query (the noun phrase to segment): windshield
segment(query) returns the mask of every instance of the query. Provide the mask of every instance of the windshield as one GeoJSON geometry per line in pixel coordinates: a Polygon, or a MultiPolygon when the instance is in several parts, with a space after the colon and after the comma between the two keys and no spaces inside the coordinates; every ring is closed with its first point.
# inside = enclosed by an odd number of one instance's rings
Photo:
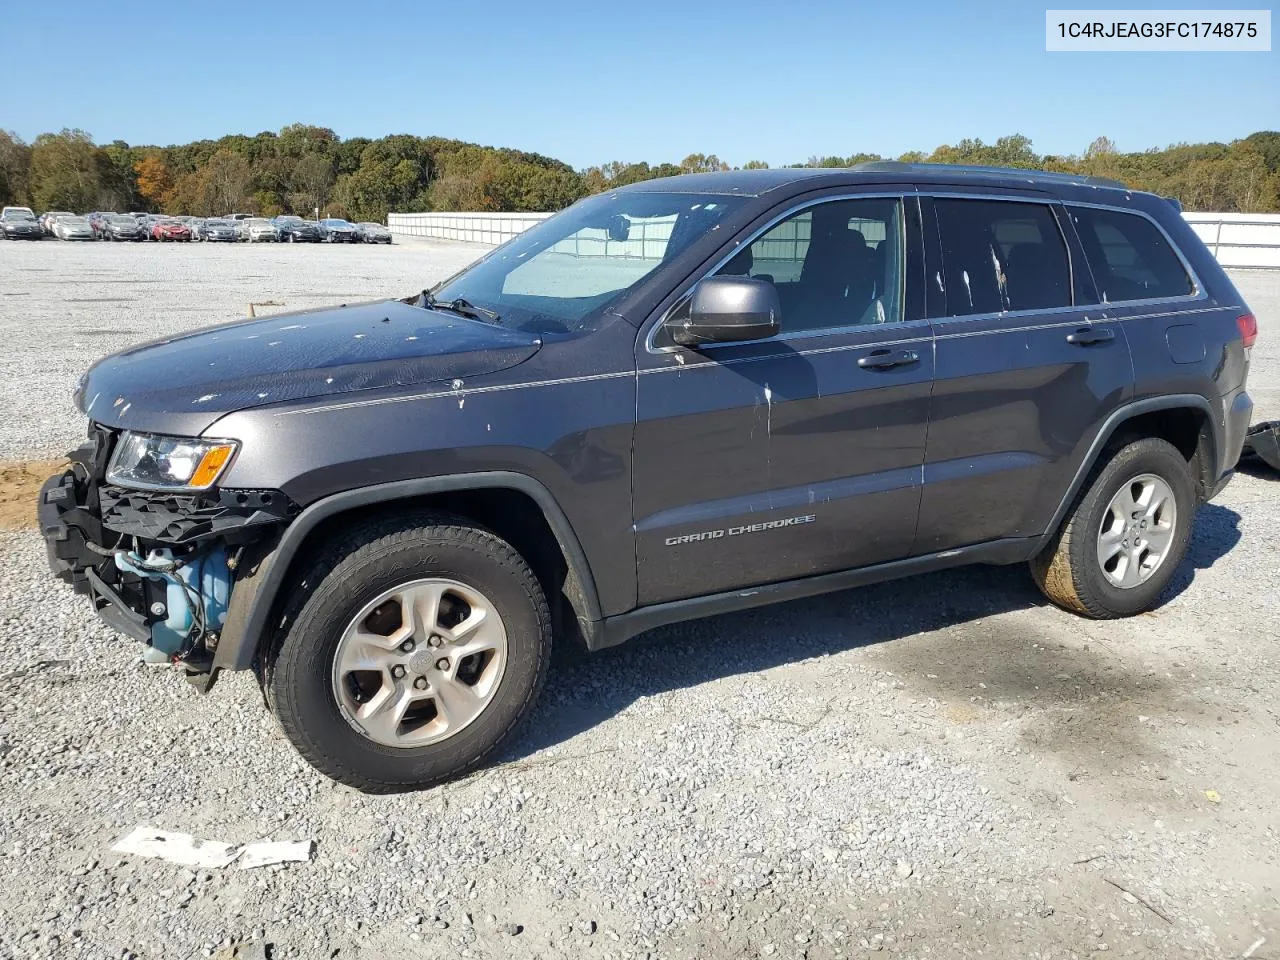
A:
{"type": "Polygon", "coordinates": [[[107,219],[113,223],[127,223],[131,224],[136,223],[136,219],[120,214],[112,214],[107,219]]]}
{"type": "Polygon", "coordinates": [[[526,231],[471,268],[432,291],[435,298],[444,303],[460,298],[499,315],[498,324],[531,332],[575,335],[595,330],[610,304],[717,224],[743,201],[733,196],[680,193],[627,192],[590,198],[526,231]]]}
{"type": "Polygon", "coordinates": [[[276,222],[289,225],[300,224],[304,221],[299,217],[293,216],[280,216],[276,218],[276,222]]]}

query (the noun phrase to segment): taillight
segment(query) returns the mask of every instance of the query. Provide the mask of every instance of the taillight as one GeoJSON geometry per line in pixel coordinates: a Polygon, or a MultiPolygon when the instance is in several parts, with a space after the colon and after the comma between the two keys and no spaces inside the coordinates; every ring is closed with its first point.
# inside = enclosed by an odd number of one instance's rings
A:
{"type": "Polygon", "coordinates": [[[1256,318],[1251,314],[1246,314],[1238,317],[1236,321],[1242,337],[1244,347],[1248,348],[1253,346],[1257,338],[1257,325],[1256,318]]]}

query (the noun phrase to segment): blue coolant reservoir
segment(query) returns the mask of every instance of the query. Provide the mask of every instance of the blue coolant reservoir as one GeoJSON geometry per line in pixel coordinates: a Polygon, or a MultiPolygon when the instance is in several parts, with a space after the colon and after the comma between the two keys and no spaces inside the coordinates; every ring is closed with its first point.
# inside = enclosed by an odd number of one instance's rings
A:
{"type": "Polygon", "coordinates": [[[202,605],[205,630],[219,631],[225,620],[230,591],[230,577],[225,549],[215,548],[186,563],[170,575],[167,590],[167,620],[152,626],[152,645],[168,654],[176,654],[191,633],[195,620],[192,607],[198,602],[202,605]]]}
{"type": "Polygon", "coordinates": [[[122,569],[166,583],[166,620],[152,624],[151,646],[169,656],[177,655],[192,635],[193,629],[200,621],[206,631],[219,631],[225,621],[231,586],[226,551],[219,546],[186,561],[175,569],[156,569],[172,567],[173,559],[170,550],[151,551],[145,560],[135,555],[116,554],[116,564],[122,569]]]}

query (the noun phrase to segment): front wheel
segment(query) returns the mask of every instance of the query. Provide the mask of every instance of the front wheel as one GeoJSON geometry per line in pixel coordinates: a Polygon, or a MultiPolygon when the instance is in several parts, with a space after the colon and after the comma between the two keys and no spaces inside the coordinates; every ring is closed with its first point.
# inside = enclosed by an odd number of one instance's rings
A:
{"type": "Polygon", "coordinates": [[[1047,597],[1062,608],[1091,618],[1108,619],[1129,616],[1152,609],[1186,555],[1197,501],[1189,464],[1174,446],[1159,438],[1146,438],[1122,446],[1098,472],[1044,552],[1031,562],[1032,575],[1047,597]]]}
{"type": "Polygon", "coordinates": [[[551,648],[550,616],[542,589],[526,562],[511,546],[492,533],[459,518],[435,515],[369,526],[336,545],[303,579],[306,595],[299,597],[266,667],[266,687],[285,734],[307,760],[331,778],[369,792],[392,792],[426,787],[457,776],[481,764],[527,714],[544,681],[551,648]]]}

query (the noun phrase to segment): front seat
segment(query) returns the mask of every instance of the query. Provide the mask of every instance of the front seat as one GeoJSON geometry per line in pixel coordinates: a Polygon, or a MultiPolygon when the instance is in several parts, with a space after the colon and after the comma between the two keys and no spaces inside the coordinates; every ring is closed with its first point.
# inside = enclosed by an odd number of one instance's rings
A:
{"type": "Polygon", "coordinates": [[[812,236],[801,272],[794,324],[797,328],[806,329],[852,325],[861,321],[874,292],[874,252],[869,248],[861,231],[849,228],[844,216],[822,224],[815,216],[812,236]]]}

